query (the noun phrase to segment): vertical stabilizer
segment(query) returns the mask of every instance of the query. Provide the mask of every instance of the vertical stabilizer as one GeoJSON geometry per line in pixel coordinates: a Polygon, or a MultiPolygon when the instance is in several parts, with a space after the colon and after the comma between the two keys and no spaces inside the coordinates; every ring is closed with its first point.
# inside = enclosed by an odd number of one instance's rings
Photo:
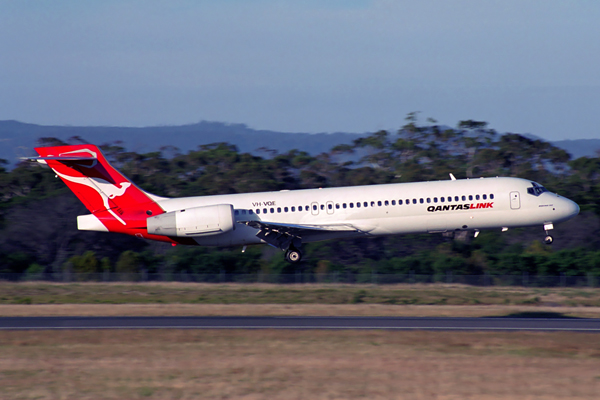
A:
{"type": "Polygon", "coordinates": [[[65,183],[83,203],[95,218],[82,219],[82,229],[90,230],[98,222],[90,223],[89,219],[97,219],[105,229],[111,232],[118,232],[161,240],[153,235],[148,235],[146,229],[146,220],[149,216],[160,214],[164,212],[156,202],[157,197],[149,194],[140,189],[113,167],[108,162],[97,146],[89,144],[51,147],[41,147],[35,149],[40,156],[37,160],[47,164],[65,183]]]}

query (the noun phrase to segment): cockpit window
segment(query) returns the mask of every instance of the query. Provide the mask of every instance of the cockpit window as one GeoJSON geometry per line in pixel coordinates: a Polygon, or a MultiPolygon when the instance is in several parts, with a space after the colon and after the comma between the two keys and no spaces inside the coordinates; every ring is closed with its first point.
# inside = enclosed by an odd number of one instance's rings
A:
{"type": "Polygon", "coordinates": [[[534,182],[530,182],[532,183],[532,187],[529,187],[527,190],[528,194],[536,196],[538,196],[543,193],[548,191],[546,188],[534,182]]]}

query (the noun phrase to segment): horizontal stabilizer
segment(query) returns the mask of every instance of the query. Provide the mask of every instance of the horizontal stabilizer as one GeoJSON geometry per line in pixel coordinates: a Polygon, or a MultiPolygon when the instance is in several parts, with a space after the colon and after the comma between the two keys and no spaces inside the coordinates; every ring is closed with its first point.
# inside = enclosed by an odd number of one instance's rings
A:
{"type": "Polygon", "coordinates": [[[81,161],[92,162],[96,162],[98,158],[91,155],[87,156],[68,156],[60,157],[62,156],[40,157],[21,157],[21,160],[34,162],[38,162],[42,164],[47,164],[47,161],[56,161],[64,163],[83,162],[81,161]]]}
{"type": "Polygon", "coordinates": [[[53,157],[23,157],[20,159],[32,161],[45,160],[69,161],[73,161],[92,160],[97,159],[97,157],[90,156],[84,157],[71,157],[73,156],[66,157],[57,156],[53,157]]]}

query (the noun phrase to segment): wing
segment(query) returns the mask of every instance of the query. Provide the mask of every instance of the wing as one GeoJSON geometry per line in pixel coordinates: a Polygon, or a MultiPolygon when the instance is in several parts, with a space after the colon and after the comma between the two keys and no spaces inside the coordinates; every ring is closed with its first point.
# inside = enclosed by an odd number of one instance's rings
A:
{"type": "Polygon", "coordinates": [[[292,244],[298,247],[303,237],[309,236],[312,234],[331,232],[361,232],[359,229],[350,224],[324,224],[320,225],[304,224],[288,224],[254,220],[248,221],[238,221],[238,223],[244,224],[259,230],[256,236],[273,246],[283,249],[287,249],[292,244]]]}

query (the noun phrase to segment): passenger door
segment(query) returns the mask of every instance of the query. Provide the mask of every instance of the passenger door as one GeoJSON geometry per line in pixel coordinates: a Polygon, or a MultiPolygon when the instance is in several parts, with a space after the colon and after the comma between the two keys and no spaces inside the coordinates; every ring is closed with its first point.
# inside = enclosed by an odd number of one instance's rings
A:
{"type": "Polygon", "coordinates": [[[519,192],[515,191],[511,192],[510,193],[510,201],[511,209],[519,209],[520,207],[520,196],[519,192]]]}

